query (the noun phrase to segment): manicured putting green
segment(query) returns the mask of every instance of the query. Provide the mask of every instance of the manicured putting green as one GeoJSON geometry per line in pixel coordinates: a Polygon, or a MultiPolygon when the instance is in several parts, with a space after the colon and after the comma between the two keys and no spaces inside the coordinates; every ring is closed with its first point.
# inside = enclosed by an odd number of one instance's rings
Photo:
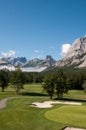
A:
{"type": "Polygon", "coordinates": [[[72,105],[68,106],[70,105],[67,105],[63,106],[57,109],[50,110],[45,113],[45,117],[50,120],[57,122],[67,124],[65,125],[70,125],[79,127],[86,128],[86,106],[70,106],[72,105]]]}

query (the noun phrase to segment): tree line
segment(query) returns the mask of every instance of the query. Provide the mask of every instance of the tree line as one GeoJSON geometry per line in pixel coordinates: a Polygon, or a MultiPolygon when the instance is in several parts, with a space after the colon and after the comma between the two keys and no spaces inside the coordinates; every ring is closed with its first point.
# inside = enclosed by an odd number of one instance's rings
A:
{"type": "Polygon", "coordinates": [[[33,72],[35,73],[31,73],[23,72],[18,68],[16,70],[11,72],[6,69],[0,70],[0,87],[2,88],[2,92],[4,92],[5,88],[7,88],[9,86],[13,87],[15,90],[16,94],[18,94],[20,90],[21,89],[22,89],[24,84],[35,83],[42,83],[43,78],[40,74],[33,72]]]}
{"type": "Polygon", "coordinates": [[[5,70],[0,70],[0,87],[2,88],[2,92],[4,92],[4,89],[10,85],[11,86],[15,89],[16,94],[18,94],[21,88],[23,88],[24,83],[25,84],[34,83],[41,83],[43,88],[44,88],[49,95],[52,100],[53,95],[56,94],[59,99],[61,99],[63,95],[63,93],[67,93],[69,89],[84,89],[85,93],[86,91],[86,73],[78,72],[69,72],[71,71],[66,72],[61,69],[56,70],[55,72],[49,73],[44,73],[46,74],[41,73],[33,72],[35,73],[22,72],[19,68],[17,69],[15,70],[17,71],[9,72],[8,70],[4,69],[5,70]]]}
{"type": "Polygon", "coordinates": [[[67,71],[63,71],[62,68],[60,68],[58,69],[52,73],[48,73],[45,77],[44,79],[43,88],[46,90],[52,100],[53,95],[56,94],[58,99],[62,99],[63,95],[63,94],[68,92],[68,90],[76,89],[77,90],[83,90],[83,88],[85,93],[86,91],[86,70],[85,72],[81,71],[69,71],[71,70],[67,71]]]}

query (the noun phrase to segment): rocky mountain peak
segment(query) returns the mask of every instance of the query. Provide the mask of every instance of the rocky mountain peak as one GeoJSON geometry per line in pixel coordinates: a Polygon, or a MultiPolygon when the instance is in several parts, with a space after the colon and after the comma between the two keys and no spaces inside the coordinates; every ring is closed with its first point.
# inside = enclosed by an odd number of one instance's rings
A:
{"type": "Polygon", "coordinates": [[[48,62],[49,65],[50,66],[56,62],[52,57],[53,56],[47,55],[45,60],[47,64],[48,62]]]}
{"type": "Polygon", "coordinates": [[[86,52],[86,37],[84,37],[82,38],[76,39],[72,45],[69,49],[67,53],[64,57],[64,59],[75,57],[79,56],[80,55],[81,55],[86,52]]]}
{"type": "Polygon", "coordinates": [[[86,65],[86,36],[84,36],[84,37],[76,39],[69,49],[68,51],[62,60],[58,61],[56,64],[56,66],[69,66],[73,65],[79,67],[85,67],[86,65]]]}

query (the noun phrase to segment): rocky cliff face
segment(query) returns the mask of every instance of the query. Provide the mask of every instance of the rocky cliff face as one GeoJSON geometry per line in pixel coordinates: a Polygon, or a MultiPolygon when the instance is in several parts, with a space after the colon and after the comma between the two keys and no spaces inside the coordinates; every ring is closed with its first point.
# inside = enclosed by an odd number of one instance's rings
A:
{"type": "Polygon", "coordinates": [[[82,67],[86,67],[86,36],[81,38],[80,38],[74,41],[74,42],[70,48],[69,49],[67,53],[62,60],[61,60],[55,63],[57,64],[54,65],[62,67],[63,66],[67,66],[82,67]]]}

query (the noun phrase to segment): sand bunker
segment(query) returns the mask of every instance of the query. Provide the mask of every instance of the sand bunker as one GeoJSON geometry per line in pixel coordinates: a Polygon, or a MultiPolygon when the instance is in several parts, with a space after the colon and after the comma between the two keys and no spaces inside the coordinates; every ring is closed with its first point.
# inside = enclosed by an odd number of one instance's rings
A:
{"type": "Polygon", "coordinates": [[[54,101],[46,101],[41,103],[39,102],[35,102],[30,105],[35,107],[42,108],[49,108],[53,107],[54,104],[60,104],[73,105],[82,105],[82,103],[72,102],[66,102],[54,101]]]}
{"type": "Polygon", "coordinates": [[[71,127],[67,127],[63,130],[86,130],[86,129],[76,128],[71,127]]]}

